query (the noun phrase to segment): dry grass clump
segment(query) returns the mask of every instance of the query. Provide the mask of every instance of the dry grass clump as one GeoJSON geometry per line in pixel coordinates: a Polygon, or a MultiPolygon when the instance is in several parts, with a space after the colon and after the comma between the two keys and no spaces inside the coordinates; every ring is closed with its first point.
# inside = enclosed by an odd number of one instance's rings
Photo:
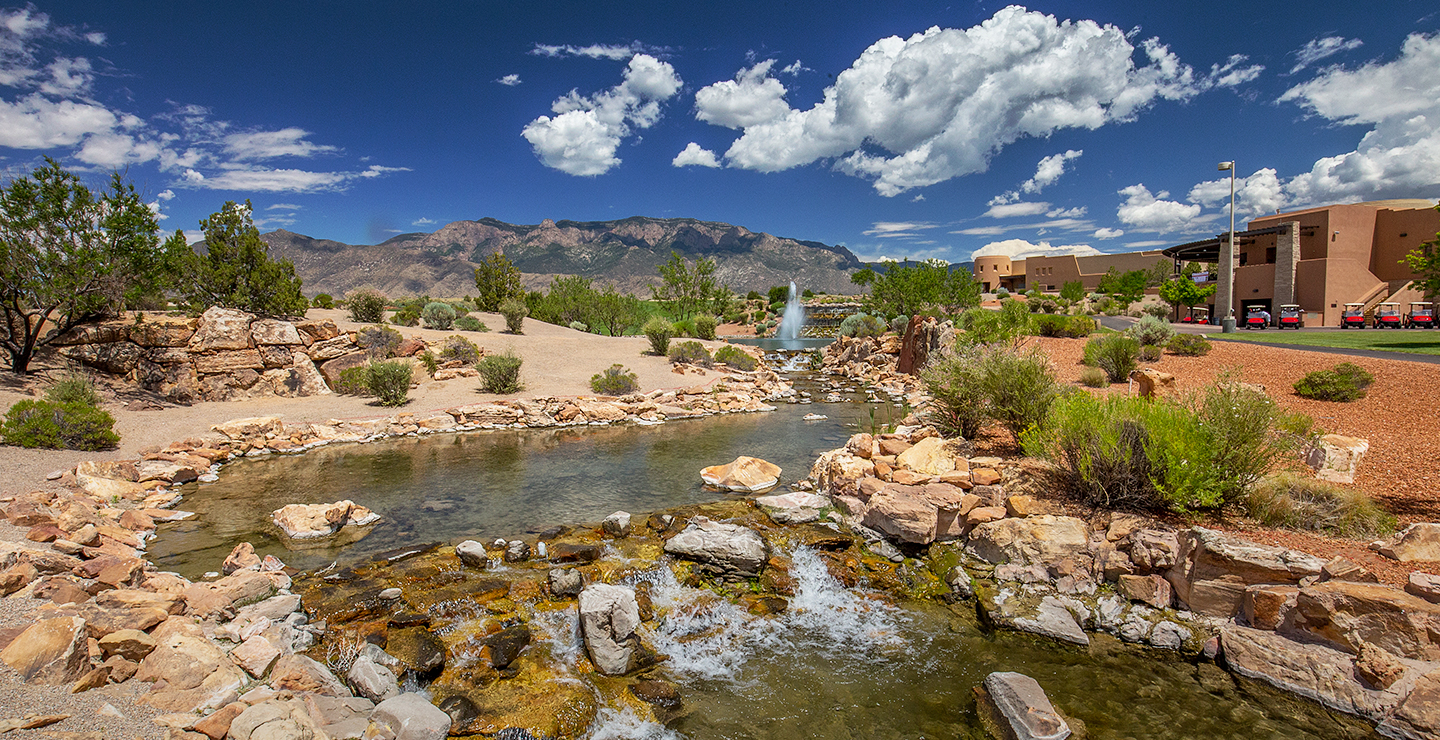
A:
{"type": "Polygon", "coordinates": [[[1266,526],[1290,529],[1315,531],[1358,538],[1374,538],[1393,531],[1396,519],[1359,490],[1289,472],[1282,472],[1262,479],[1251,489],[1245,501],[1250,516],[1266,526]]]}

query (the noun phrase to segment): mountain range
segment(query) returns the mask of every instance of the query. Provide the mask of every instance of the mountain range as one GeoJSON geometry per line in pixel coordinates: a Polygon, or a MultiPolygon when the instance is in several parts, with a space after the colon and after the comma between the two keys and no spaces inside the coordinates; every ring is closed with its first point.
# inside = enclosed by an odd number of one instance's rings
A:
{"type": "Polygon", "coordinates": [[[544,288],[555,276],[578,275],[647,298],[650,284],[659,282],[658,266],[669,260],[672,250],[692,261],[705,257],[716,261],[716,279],[741,294],[794,281],[799,288],[832,293],[859,293],[849,276],[864,265],[845,247],[780,237],[729,224],[686,218],[633,217],[614,221],[588,222],[543,220],[539,225],[516,225],[489,218],[453,222],[432,233],[403,233],[376,245],[352,245],[279,230],[260,235],[274,256],[292,260],[308,295],[327,293],[338,297],[355,288],[369,285],[393,297],[423,294],[438,298],[458,298],[475,292],[473,271],[479,261],[497,252],[506,255],[520,270],[527,289],[544,288]]]}

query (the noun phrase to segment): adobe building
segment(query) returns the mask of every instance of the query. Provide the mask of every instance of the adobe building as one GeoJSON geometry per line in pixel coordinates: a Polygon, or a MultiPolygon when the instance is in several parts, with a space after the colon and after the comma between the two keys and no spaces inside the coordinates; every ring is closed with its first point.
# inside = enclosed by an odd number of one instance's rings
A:
{"type": "MultiPolygon", "coordinates": [[[[1306,326],[1337,326],[1345,303],[1363,303],[1367,312],[1382,301],[1405,303],[1425,298],[1408,284],[1417,277],[1403,262],[1404,256],[1440,233],[1440,213],[1424,198],[1331,205],[1252,219],[1247,230],[1235,234],[1234,300],[1236,317],[1243,317],[1248,306],[1261,305],[1274,314],[1281,304],[1298,304],[1305,313],[1306,326]]],[[[1175,261],[1177,271],[1186,261],[1218,265],[1227,240],[1224,235],[1167,248],[1162,253],[1175,261]]],[[[1215,318],[1223,317],[1229,310],[1224,271],[1218,271],[1220,282],[1211,310],[1215,318]]]]}
{"type": "Polygon", "coordinates": [[[1159,250],[1115,254],[1034,256],[1023,259],[1012,259],[1006,256],[984,256],[975,258],[973,272],[985,292],[992,292],[1002,287],[1011,292],[1022,292],[1033,289],[1045,292],[1058,292],[1066,282],[1081,281],[1087,293],[1096,291],[1103,276],[1112,268],[1120,272],[1153,269],[1158,262],[1169,267],[1170,259],[1159,250]]]}

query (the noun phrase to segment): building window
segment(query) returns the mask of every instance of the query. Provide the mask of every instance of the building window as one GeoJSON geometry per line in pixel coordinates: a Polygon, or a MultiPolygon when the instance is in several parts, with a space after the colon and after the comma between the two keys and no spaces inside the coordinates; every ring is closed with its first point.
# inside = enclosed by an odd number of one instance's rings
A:
{"type": "Polygon", "coordinates": [[[1277,260],[1277,247],[1268,247],[1266,250],[1266,264],[1274,264],[1277,260]]]}

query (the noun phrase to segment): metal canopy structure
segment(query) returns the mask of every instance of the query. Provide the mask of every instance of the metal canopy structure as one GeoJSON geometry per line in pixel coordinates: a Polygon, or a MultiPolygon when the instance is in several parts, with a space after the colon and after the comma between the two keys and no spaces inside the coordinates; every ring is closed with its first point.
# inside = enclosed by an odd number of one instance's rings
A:
{"type": "MultiPolygon", "coordinates": [[[[1220,262],[1220,252],[1228,237],[1225,232],[1211,238],[1173,246],[1162,250],[1162,254],[1177,261],[1189,261],[1214,264],[1220,262]]],[[[1236,232],[1235,236],[1238,246],[1239,240],[1280,233],[1285,230],[1285,226],[1276,226],[1236,232]]]]}

